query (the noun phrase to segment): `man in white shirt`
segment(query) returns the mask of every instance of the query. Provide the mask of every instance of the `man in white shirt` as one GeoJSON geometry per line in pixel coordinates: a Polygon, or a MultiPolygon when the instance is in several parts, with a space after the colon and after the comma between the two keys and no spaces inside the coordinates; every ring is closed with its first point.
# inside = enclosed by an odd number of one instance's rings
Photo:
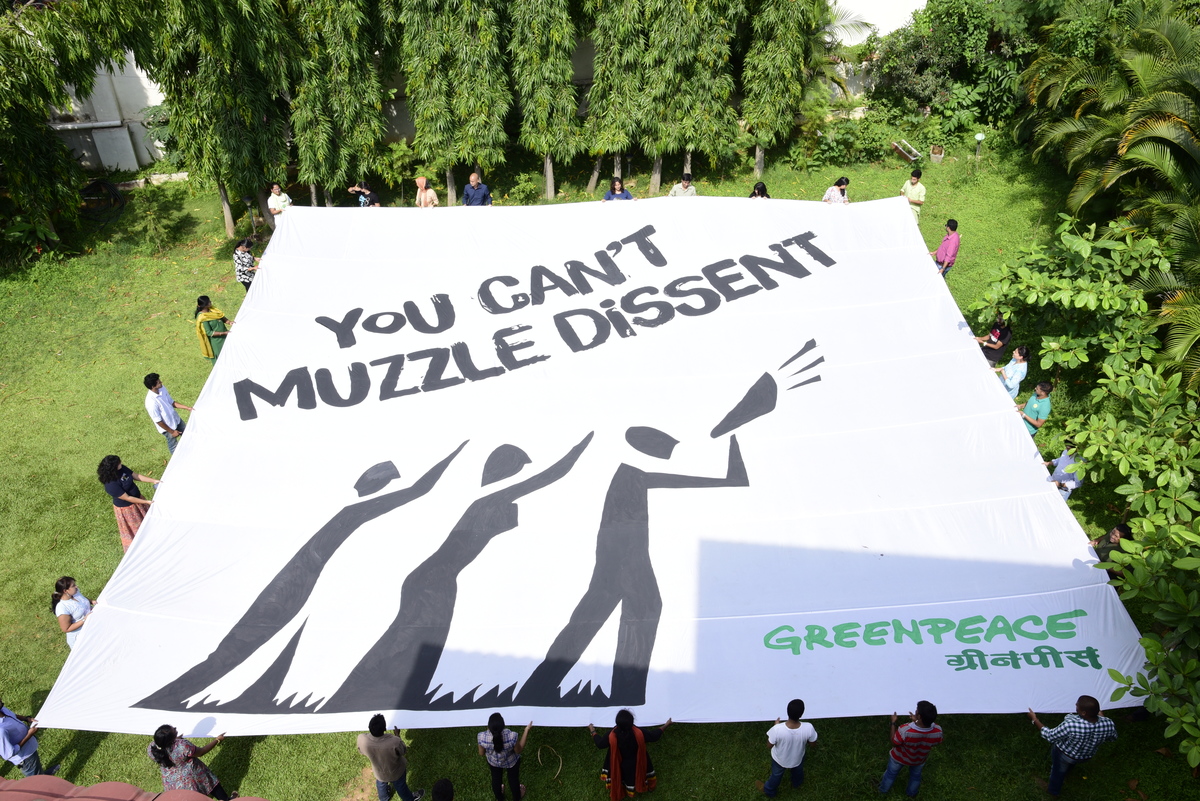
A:
{"type": "Polygon", "coordinates": [[[185,425],[176,409],[194,411],[193,407],[176,402],[162,383],[157,373],[150,373],[144,377],[144,383],[148,390],[145,400],[145,407],[157,430],[165,437],[169,453],[173,455],[178,439],[185,429],[185,425]]]}
{"type": "Polygon", "coordinates": [[[769,777],[765,782],[757,780],[756,784],[766,797],[774,797],[777,793],[785,771],[791,769],[791,783],[793,788],[799,788],[804,779],[803,763],[806,752],[807,744],[817,740],[817,734],[814,727],[810,723],[800,721],[805,709],[804,701],[796,698],[787,704],[788,720],[781,722],[779,718],[767,734],[771,755],[771,767],[769,777]]]}

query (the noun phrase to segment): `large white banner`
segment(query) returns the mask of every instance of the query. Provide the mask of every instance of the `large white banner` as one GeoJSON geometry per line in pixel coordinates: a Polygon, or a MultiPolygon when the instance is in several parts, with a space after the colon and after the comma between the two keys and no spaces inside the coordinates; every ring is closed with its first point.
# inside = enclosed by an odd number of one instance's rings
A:
{"type": "Polygon", "coordinates": [[[1069,710],[1085,692],[1106,702],[1113,687],[1107,667],[1130,673],[1143,663],[1136,631],[1047,473],[1030,437],[933,265],[903,198],[842,207],[795,201],[700,198],[516,208],[424,210],[291,208],[285,214],[136,541],[102,595],[39,716],[44,726],[147,733],[167,720],[189,733],[259,734],[360,729],[375,711],[402,727],[477,725],[496,709],[549,725],[586,724],[629,706],[644,720],[770,720],[790,697],[803,697],[813,718],[892,713],[925,698],[951,713],[1069,710]]]}

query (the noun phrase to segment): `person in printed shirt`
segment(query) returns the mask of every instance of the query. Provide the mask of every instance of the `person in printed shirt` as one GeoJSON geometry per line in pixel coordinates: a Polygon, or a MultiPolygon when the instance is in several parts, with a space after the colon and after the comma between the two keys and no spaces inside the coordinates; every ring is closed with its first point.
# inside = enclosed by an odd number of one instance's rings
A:
{"type": "Polygon", "coordinates": [[[1073,766],[1091,759],[1102,743],[1118,739],[1115,726],[1111,720],[1102,715],[1099,703],[1094,697],[1085,695],[1078,698],[1075,713],[1067,715],[1059,726],[1051,728],[1045,726],[1030,707],[1026,715],[1039,732],[1042,738],[1051,743],[1051,772],[1048,782],[1038,779],[1050,796],[1059,797],[1066,776],[1073,766]]]}
{"type": "Polygon", "coordinates": [[[937,715],[936,706],[927,700],[918,701],[915,712],[909,713],[910,722],[899,726],[896,712],[890,716],[892,748],[889,753],[887,767],[878,787],[880,793],[888,793],[903,767],[908,767],[907,797],[915,797],[919,790],[922,778],[922,773],[931,749],[943,741],[943,729],[935,723],[937,715]]]}

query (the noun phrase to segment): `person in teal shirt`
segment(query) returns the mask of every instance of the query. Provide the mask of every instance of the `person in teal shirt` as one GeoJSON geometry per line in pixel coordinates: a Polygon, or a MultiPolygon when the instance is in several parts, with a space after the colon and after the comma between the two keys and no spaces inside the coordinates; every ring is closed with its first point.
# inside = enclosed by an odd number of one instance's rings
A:
{"type": "Polygon", "coordinates": [[[1052,390],[1052,385],[1047,382],[1041,382],[1035,386],[1034,395],[1030,397],[1021,413],[1022,418],[1031,436],[1035,436],[1050,414],[1051,406],[1049,395],[1052,390]]]}

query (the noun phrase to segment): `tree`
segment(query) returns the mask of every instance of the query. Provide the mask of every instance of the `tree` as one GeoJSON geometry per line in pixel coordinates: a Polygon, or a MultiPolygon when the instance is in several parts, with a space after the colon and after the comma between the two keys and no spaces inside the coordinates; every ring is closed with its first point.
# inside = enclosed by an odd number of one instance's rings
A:
{"type": "Polygon", "coordinates": [[[245,4],[232,0],[165,0],[150,7],[142,20],[151,34],[134,49],[136,60],[161,87],[168,116],[168,127],[182,161],[198,184],[214,184],[220,194],[227,235],[235,235],[229,195],[256,194],[265,202],[264,185],[271,180],[282,180],[288,160],[288,111],[286,99],[291,42],[281,7],[271,4],[245,4]]]}
{"type": "Polygon", "coordinates": [[[684,171],[689,173],[692,150],[703,150],[713,155],[727,149],[737,134],[736,116],[729,102],[734,84],[730,64],[730,41],[737,23],[745,11],[742,0],[697,0],[692,3],[681,3],[676,0],[646,0],[645,11],[648,20],[644,89],[647,96],[643,104],[644,116],[639,139],[645,152],[654,158],[649,190],[652,195],[660,189],[663,154],[685,151],[684,171]]]}
{"type": "Polygon", "coordinates": [[[745,127],[756,143],[755,175],[760,178],[764,168],[765,150],[791,134],[797,116],[813,93],[828,92],[831,83],[846,91],[844,80],[837,69],[840,54],[838,37],[863,30],[866,23],[824,0],[761,0],[751,9],[752,35],[744,66],[742,114],[745,127]]]}
{"type": "Polygon", "coordinates": [[[577,116],[578,99],[573,77],[572,55],[576,44],[576,28],[568,0],[513,0],[510,6],[511,32],[509,46],[512,74],[522,114],[520,141],[522,145],[542,155],[544,164],[545,198],[555,198],[554,159],[569,160],[580,148],[580,127],[577,116]]]}
{"type": "Polygon", "coordinates": [[[585,7],[590,19],[590,38],[595,48],[593,82],[587,93],[587,118],[585,124],[587,147],[596,160],[587,191],[594,192],[599,176],[603,154],[622,154],[632,143],[645,112],[644,73],[643,61],[646,45],[646,24],[643,1],[609,2],[602,0],[585,0],[585,7]]]}
{"type": "Polygon", "coordinates": [[[121,63],[124,57],[121,39],[130,33],[134,18],[124,3],[96,4],[61,2],[53,4],[26,3],[0,12],[0,174],[18,210],[30,216],[34,223],[53,232],[51,216],[56,213],[69,220],[78,216],[82,170],[73,155],[46,124],[50,106],[66,109],[72,106],[67,84],[82,98],[90,93],[97,66],[121,63]]]}

